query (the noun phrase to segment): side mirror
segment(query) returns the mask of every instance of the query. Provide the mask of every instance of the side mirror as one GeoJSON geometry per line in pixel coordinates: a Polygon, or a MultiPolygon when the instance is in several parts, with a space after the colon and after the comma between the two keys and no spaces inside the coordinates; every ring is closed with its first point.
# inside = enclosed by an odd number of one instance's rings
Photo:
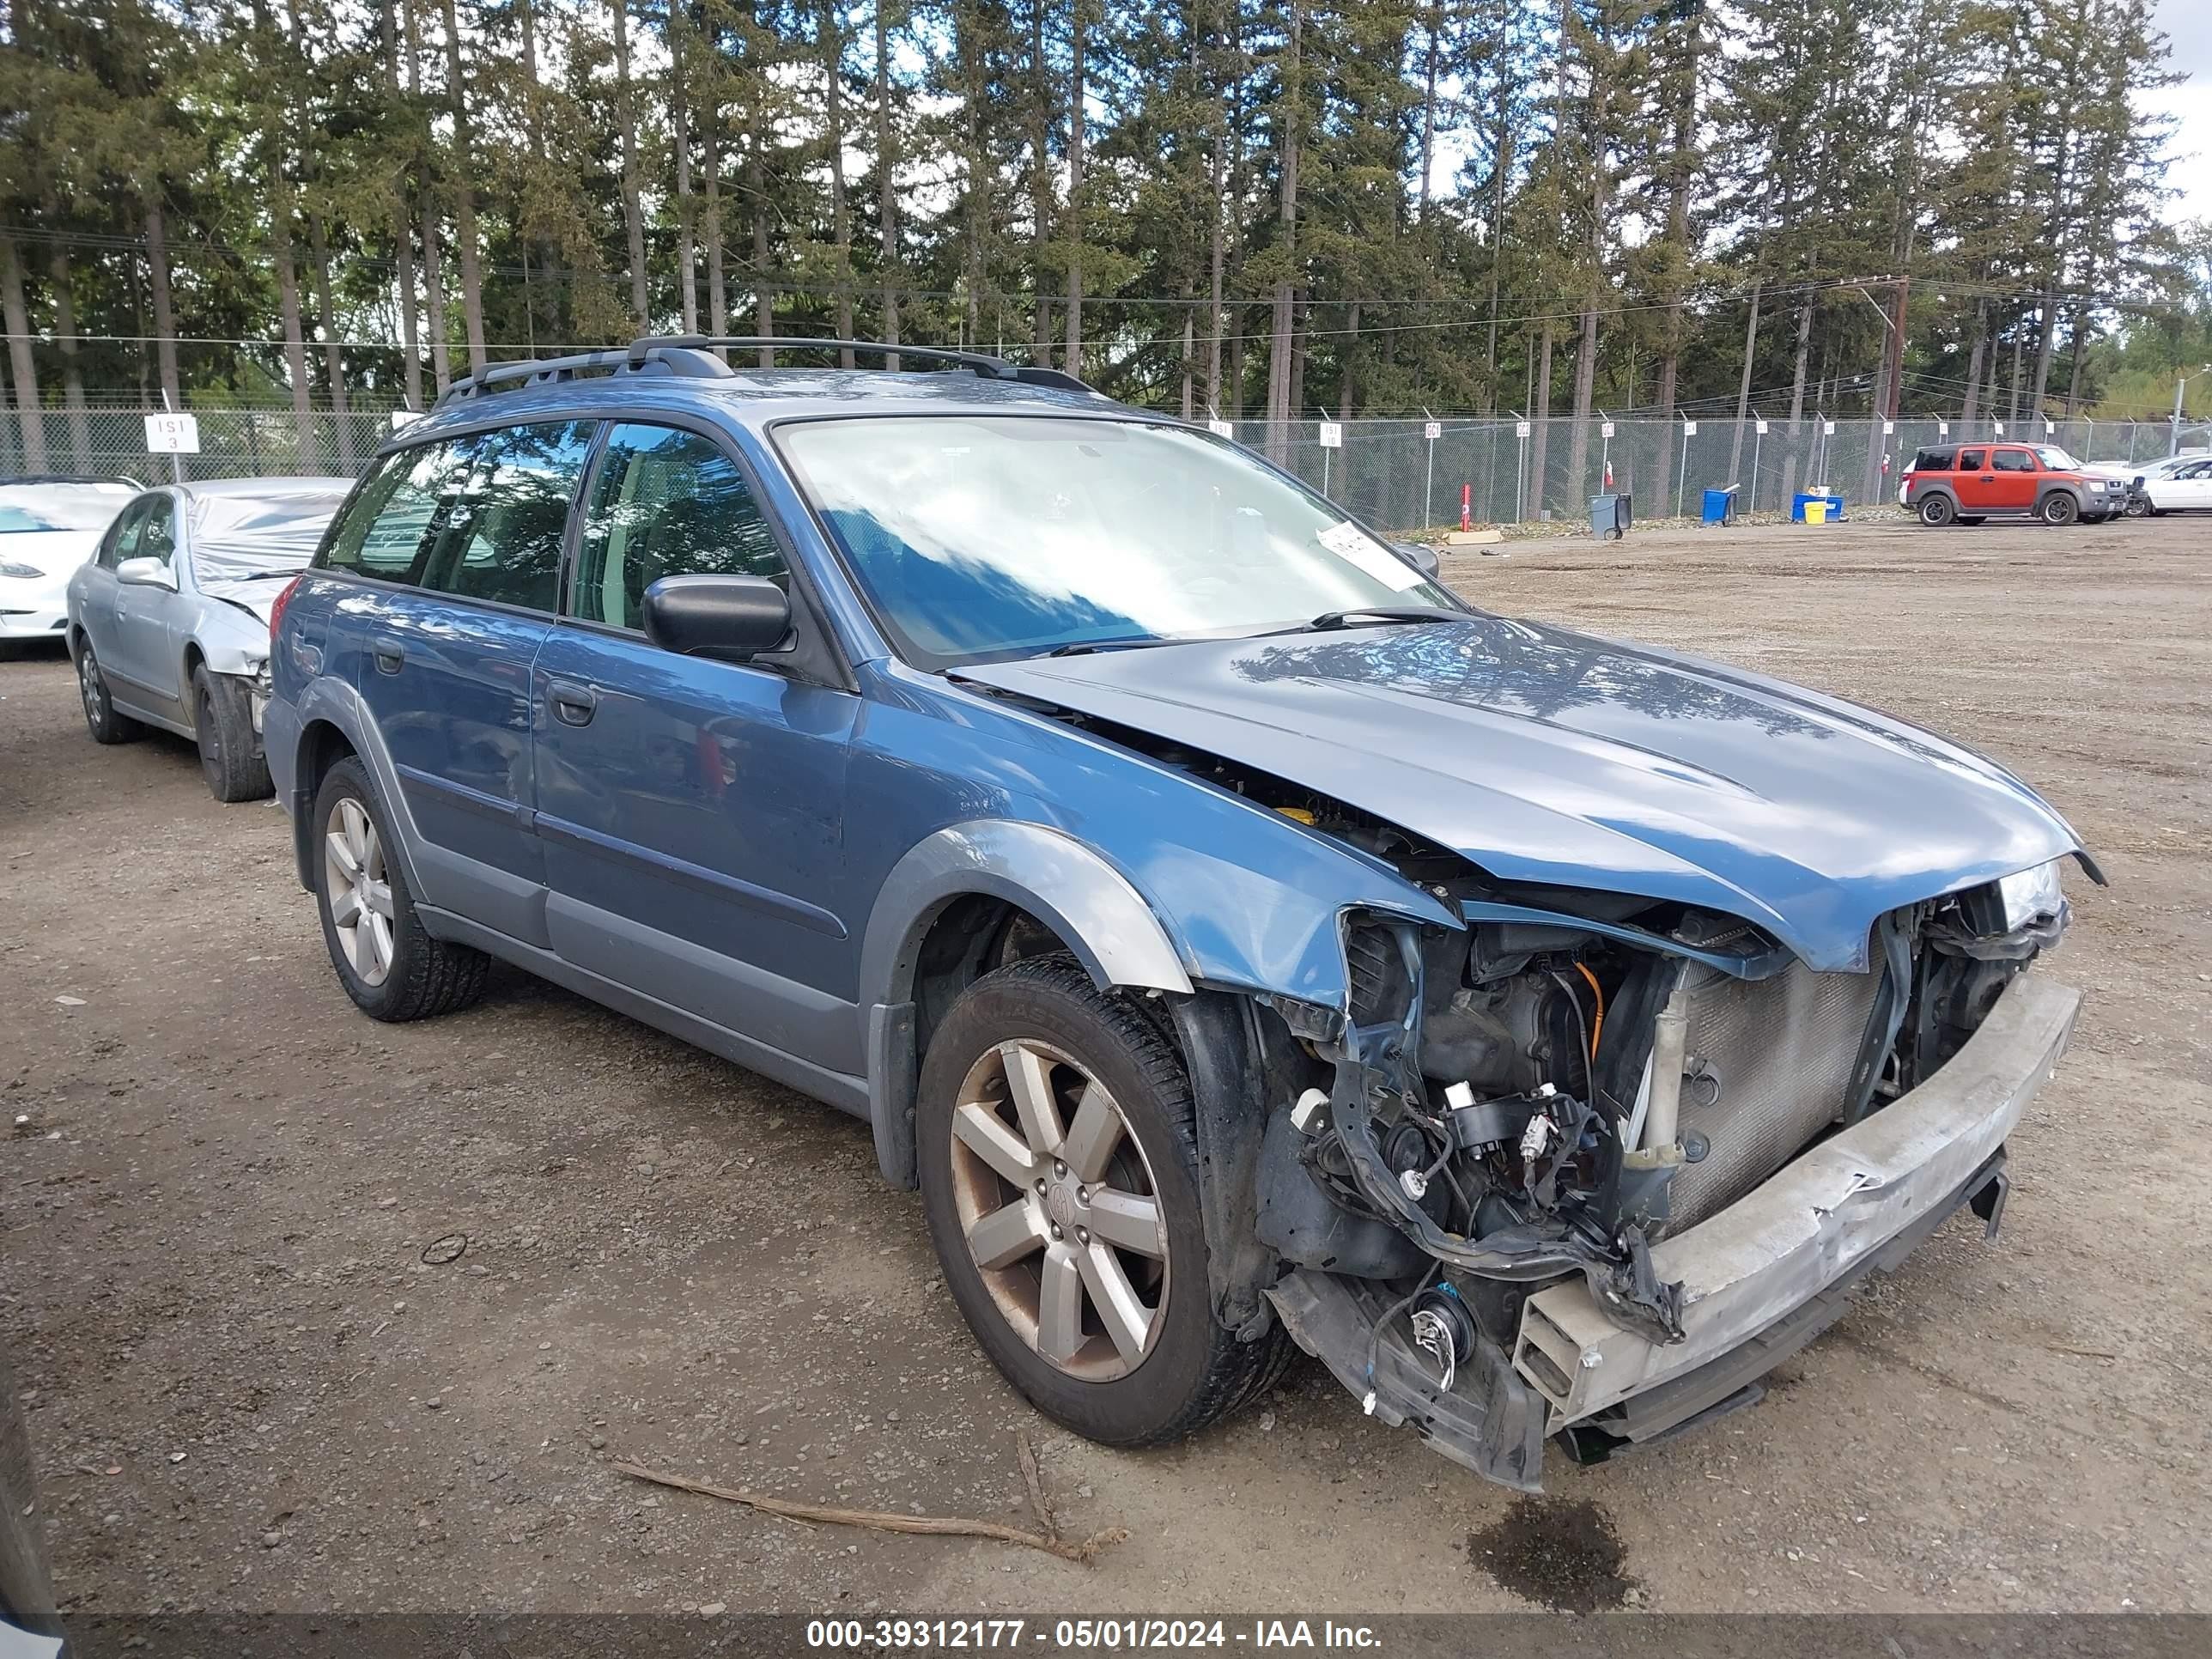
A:
{"type": "Polygon", "coordinates": [[[167,562],[154,556],[140,556],[124,560],[116,568],[117,580],[123,584],[155,587],[176,592],[178,585],[173,571],[167,562]]]}
{"type": "Polygon", "coordinates": [[[773,581],[761,577],[711,574],[665,576],[653,582],[643,597],[643,623],[647,639],[665,650],[731,662],[742,662],[781,645],[791,630],[791,607],[787,593],[773,581]]]}
{"type": "Polygon", "coordinates": [[[1435,580],[1440,579],[1440,564],[1438,556],[1435,549],[1424,544],[1411,542],[1401,542],[1395,544],[1395,550],[1429,580],[1435,580]]]}

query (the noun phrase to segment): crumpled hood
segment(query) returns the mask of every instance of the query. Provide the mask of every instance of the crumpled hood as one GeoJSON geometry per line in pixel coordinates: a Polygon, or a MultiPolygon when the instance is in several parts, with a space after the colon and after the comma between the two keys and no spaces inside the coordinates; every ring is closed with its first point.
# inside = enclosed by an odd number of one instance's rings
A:
{"type": "Polygon", "coordinates": [[[953,677],[1104,719],[1279,775],[1460,852],[1500,879],[1636,893],[1704,906],[1757,921],[1819,971],[1865,969],[1870,926],[1885,911],[2061,857],[2081,845],[2064,819],[2016,778],[1974,753],[1873,711],[1752,673],[1551,628],[1478,615],[1467,621],[1176,645],[969,666],[953,677]]]}

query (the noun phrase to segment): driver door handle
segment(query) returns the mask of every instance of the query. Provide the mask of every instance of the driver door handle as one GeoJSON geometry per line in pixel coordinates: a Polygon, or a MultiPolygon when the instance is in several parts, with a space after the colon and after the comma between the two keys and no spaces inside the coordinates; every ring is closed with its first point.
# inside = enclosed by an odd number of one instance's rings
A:
{"type": "Polygon", "coordinates": [[[597,693],[592,688],[574,682],[555,680],[549,683],[548,696],[554,715],[563,723],[575,726],[588,725],[596,712],[597,693]]]}
{"type": "Polygon", "coordinates": [[[404,648],[397,640],[378,640],[372,644],[372,654],[378,672],[389,675],[396,675],[401,671],[404,661],[404,648]]]}

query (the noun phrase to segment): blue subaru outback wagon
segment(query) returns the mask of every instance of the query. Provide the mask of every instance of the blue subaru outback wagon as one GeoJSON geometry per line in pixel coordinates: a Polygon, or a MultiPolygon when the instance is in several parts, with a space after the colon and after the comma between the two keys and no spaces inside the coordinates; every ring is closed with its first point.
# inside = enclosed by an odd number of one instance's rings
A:
{"type": "Polygon", "coordinates": [[[500,957],[866,1118],[886,1179],[919,1191],[947,1283],[981,1345],[1038,1407],[1099,1441],[1133,1446],[1187,1434],[1250,1399],[1296,1345],[1319,1357],[1370,1411],[1490,1479],[1533,1490],[1548,1437],[1595,1458],[1758,1398],[1759,1376],[1838,1316],[1850,1288],[1966,1207],[1996,1230],[2009,1133],[2067,1043],[2078,996],[2028,966],[2068,924],[2059,867],[2090,857],[2053,809],[1988,759],[1874,712],[1742,671],[1491,616],[1298,481],[1200,428],[1107,400],[1066,375],[907,347],[882,370],[731,368],[717,349],[770,343],[679,337],[479,374],[396,438],[345,506],[274,623],[265,749],[340,983],[370,1017],[407,1021],[466,1006],[500,957]]]}

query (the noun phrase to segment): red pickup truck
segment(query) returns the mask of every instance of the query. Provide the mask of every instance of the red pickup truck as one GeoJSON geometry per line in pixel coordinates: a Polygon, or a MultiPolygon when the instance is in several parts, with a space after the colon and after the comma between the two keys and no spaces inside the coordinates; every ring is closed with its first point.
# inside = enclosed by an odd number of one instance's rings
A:
{"type": "Polygon", "coordinates": [[[1992,441],[1921,448],[1904,476],[1899,500],[1929,526],[1979,523],[1990,517],[2033,518],[2052,525],[2100,521],[2122,513],[2127,495],[2124,484],[2084,472],[2079,462],[2057,446],[1992,441]]]}

